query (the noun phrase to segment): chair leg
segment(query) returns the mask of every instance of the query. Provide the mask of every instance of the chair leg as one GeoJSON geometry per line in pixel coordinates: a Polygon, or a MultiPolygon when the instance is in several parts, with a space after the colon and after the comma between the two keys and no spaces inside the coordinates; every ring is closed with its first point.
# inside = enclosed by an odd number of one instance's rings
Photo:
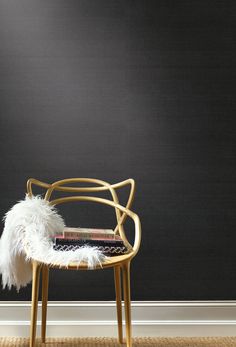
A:
{"type": "Polygon", "coordinates": [[[116,296],[116,307],[117,313],[118,331],[118,342],[122,344],[123,342],[122,322],[122,304],[121,289],[120,270],[120,266],[115,266],[114,269],[114,277],[116,296]]]}
{"type": "Polygon", "coordinates": [[[123,265],[123,286],[124,296],[125,310],[126,330],[126,343],[127,347],[131,347],[132,346],[131,331],[131,307],[130,288],[130,262],[129,262],[123,265]]]}
{"type": "Polygon", "coordinates": [[[30,347],[35,347],[36,330],[37,320],[38,299],[39,286],[39,282],[41,266],[38,262],[34,261],[33,260],[32,267],[33,276],[32,281],[32,293],[31,312],[31,318],[30,337],[30,347]]]}
{"type": "Polygon", "coordinates": [[[42,343],[45,343],[46,335],[46,328],[47,314],[47,310],[48,292],[49,274],[49,270],[48,266],[43,266],[42,271],[42,314],[41,333],[41,337],[42,343]]]}

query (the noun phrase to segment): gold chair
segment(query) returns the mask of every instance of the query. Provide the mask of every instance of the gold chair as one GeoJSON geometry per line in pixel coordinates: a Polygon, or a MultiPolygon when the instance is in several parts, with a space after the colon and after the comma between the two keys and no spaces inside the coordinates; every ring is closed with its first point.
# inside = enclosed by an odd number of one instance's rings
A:
{"type": "MultiPolygon", "coordinates": [[[[135,183],[133,179],[129,179],[112,185],[104,181],[88,178],[76,178],[66,179],[49,184],[31,178],[27,182],[27,192],[29,196],[33,196],[32,187],[33,184],[47,190],[43,198],[48,201],[53,205],[57,205],[68,202],[74,202],[85,201],[98,203],[113,207],[115,210],[117,224],[114,230],[115,234],[120,235],[128,247],[128,252],[122,255],[109,257],[102,264],[102,268],[99,264],[95,269],[102,269],[114,267],[114,277],[116,296],[116,304],[118,328],[118,339],[119,343],[123,343],[122,319],[122,308],[121,275],[121,270],[123,277],[123,290],[125,311],[126,333],[126,343],[127,347],[132,347],[131,334],[131,316],[130,281],[130,262],[139,250],[141,238],[141,227],[139,217],[135,213],[130,210],[133,201],[135,189],[135,183]],[[52,200],[51,196],[54,191],[73,193],[97,193],[107,191],[111,194],[111,200],[95,196],[75,195],[66,196],[52,200]],[[125,236],[124,223],[128,216],[133,220],[135,227],[135,233],[134,244],[132,247],[125,236]],[[125,207],[120,205],[116,190],[127,185],[130,185],[130,193],[125,207]],[[76,183],[85,183],[90,186],[72,186],[76,183]]],[[[31,323],[30,336],[30,347],[35,347],[38,300],[40,273],[42,273],[42,308],[41,339],[45,344],[46,332],[47,306],[48,296],[49,268],[53,268],[73,270],[84,270],[88,269],[87,263],[81,263],[79,267],[74,263],[70,263],[68,267],[64,267],[59,264],[48,264],[40,262],[36,259],[32,259],[32,269],[33,273],[32,284],[31,323]]]]}

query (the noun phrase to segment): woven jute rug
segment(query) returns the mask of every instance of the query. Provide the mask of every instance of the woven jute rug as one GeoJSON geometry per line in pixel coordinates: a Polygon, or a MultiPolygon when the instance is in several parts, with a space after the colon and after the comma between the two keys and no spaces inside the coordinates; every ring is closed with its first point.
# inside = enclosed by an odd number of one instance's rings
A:
{"type": "MultiPolygon", "coordinates": [[[[236,337],[208,338],[184,338],[179,337],[175,338],[133,338],[133,347],[144,347],[148,346],[165,347],[229,347],[236,346],[236,337]]],[[[48,338],[46,344],[41,344],[40,340],[37,340],[37,347],[94,347],[125,347],[125,344],[119,344],[116,339],[112,338],[48,338]]],[[[29,347],[29,339],[23,338],[0,338],[0,347],[29,347]]]]}

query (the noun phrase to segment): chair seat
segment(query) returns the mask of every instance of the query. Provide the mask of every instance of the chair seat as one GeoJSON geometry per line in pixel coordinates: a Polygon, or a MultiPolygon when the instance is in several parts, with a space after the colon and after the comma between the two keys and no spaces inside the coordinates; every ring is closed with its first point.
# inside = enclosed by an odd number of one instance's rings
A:
{"type": "Polygon", "coordinates": [[[87,266],[89,265],[85,262],[80,262],[79,266],[77,262],[72,262],[67,265],[69,266],[65,266],[64,264],[57,263],[53,263],[49,264],[38,259],[32,259],[32,261],[36,261],[40,264],[43,265],[48,266],[51,268],[55,268],[69,270],[97,270],[115,266],[132,259],[131,258],[134,256],[134,252],[131,248],[128,252],[128,253],[120,255],[114,256],[109,257],[107,256],[105,261],[100,264],[102,265],[99,264],[92,269],[87,266]]]}
{"type": "Polygon", "coordinates": [[[128,252],[128,253],[116,256],[108,257],[107,257],[106,261],[102,262],[100,266],[99,263],[97,266],[92,269],[88,268],[88,264],[85,262],[81,262],[78,267],[78,263],[74,262],[72,262],[67,266],[62,265],[58,263],[50,264],[50,267],[55,268],[74,270],[97,270],[115,266],[116,265],[120,264],[129,260],[133,257],[133,251],[128,252]]]}

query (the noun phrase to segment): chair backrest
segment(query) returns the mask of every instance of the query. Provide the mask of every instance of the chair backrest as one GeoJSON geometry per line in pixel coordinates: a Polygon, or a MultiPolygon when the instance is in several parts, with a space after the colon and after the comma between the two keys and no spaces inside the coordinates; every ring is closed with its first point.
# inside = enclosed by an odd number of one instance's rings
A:
{"type": "Polygon", "coordinates": [[[111,184],[102,180],[90,178],[70,178],[61,180],[50,184],[42,182],[36,179],[30,178],[27,182],[27,192],[29,196],[33,196],[32,185],[35,185],[46,189],[44,197],[45,200],[50,201],[51,204],[56,205],[67,202],[74,201],[88,201],[100,203],[104,203],[109,204],[107,200],[94,196],[74,195],[66,196],[59,198],[55,199],[51,199],[53,191],[58,191],[70,193],[95,193],[107,191],[111,194],[111,202],[112,202],[111,206],[115,209],[117,224],[114,230],[116,234],[119,234],[123,239],[127,241],[123,225],[127,217],[126,209],[130,210],[133,202],[135,190],[135,181],[132,179],[128,179],[119,183],[111,184]],[[130,189],[128,199],[123,211],[115,206],[119,204],[119,200],[118,195],[116,190],[126,186],[130,186],[130,189]],[[71,186],[71,184],[76,184],[85,183],[89,186],[71,186]],[[96,185],[91,187],[91,184],[96,185]]]}

